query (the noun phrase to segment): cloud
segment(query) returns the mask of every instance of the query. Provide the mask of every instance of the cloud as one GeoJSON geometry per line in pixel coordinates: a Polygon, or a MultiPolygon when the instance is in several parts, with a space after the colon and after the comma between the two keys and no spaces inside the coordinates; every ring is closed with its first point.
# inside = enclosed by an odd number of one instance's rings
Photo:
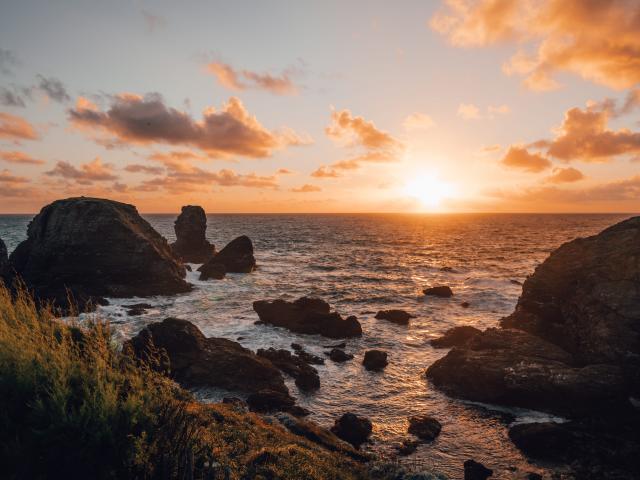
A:
{"type": "Polygon", "coordinates": [[[547,177],[546,181],[550,183],[570,183],[579,181],[585,178],[584,174],[580,171],[572,167],[566,168],[554,168],[553,172],[551,176],[547,177]]]}
{"type": "Polygon", "coordinates": [[[306,145],[311,141],[307,138],[300,136],[291,130],[271,131],[262,126],[255,117],[249,114],[240,100],[232,96],[219,112],[211,107],[205,110],[201,120],[195,121],[189,114],[166,106],[160,94],[149,94],[143,97],[138,95],[126,93],[114,97],[112,105],[107,111],[101,111],[95,108],[77,105],[69,111],[69,120],[76,128],[105,136],[109,141],[139,144],[165,144],[196,147],[210,155],[219,156],[237,155],[258,158],[270,156],[274,150],[289,146],[306,145]]]}
{"type": "Polygon", "coordinates": [[[317,178],[337,178],[341,176],[336,172],[337,171],[326,166],[321,166],[310,174],[312,177],[317,178]]]}
{"type": "Polygon", "coordinates": [[[320,187],[313,185],[309,184],[305,184],[301,186],[296,188],[292,188],[290,191],[297,193],[305,193],[318,192],[322,190],[320,187]]]}
{"type": "Polygon", "coordinates": [[[266,73],[259,73],[248,70],[237,70],[227,63],[217,62],[212,62],[207,65],[207,71],[216,77],[219,84],[230,90],[241,91],[249,89],[255,89],[264,90],[277,95],[292,95],[298,93],[298,88],[290,77],[293,70],[286,70],[278,75],[273,75],[266,73]]]}
{"type": "Polygon", "coordinates": [[[479,47],[505,43],[513,43],[519,46],[518,52],[504,64],[503,70],[510,75],[516,74],[525,76],[524,85],[535,90],[549,90],[560,86],[553,76],[558,72],[564,71],[576,74],[583,78],[616,89],[630,88],[640,82],[640,4],[635,0],[538,0],[534,2],[518,0],[446,0],[446,6],[434,15],[430,23],[432,28],[446,36],[451,44],[460,47],[479,47]]]}
{"type": "Polygon", "coordinates": [[[502,150],[502,146],[499,144],[494,144],[492,145],[486,145],[481,147],[477,153],[477,155],[482,156],[488,155],[495,152],[502,150]]]}
{"type": "Polygon", "coordinates": [[[187,163],[192,160],[203,161],[207,161],[212,160],[210,156],[198,154],[194,152],[186,150],[174,150],[167,153],[155,153],[148,156],[149,160],[157,161],[164,164],[177,162],[181,163],[185,162],[187,163]]]}
{"type": "Polygon", "coordinates": [[[18,184],[27,183],[30,181],[26,178],[12,175],[7,169],[0,171],[0,184],[18,184]]]}
{"type": "Polygon", "coordinates": [[[378,129],[373,122],[365,120],[362,116],[353,116],[350,111],[345,109],[340,111],[333,110],[331,114],[332,124],[325,128],[325,132],[327,136],[335,141],[342,142],[346,142],[352,146],[360,146],[370,149],[395,149],[401,146],[400,142],[388,133],[378,129]]]}
{"type": "Polygon", "coordinates": [[[291,174],[295,173],[290,170],[285,168],[281,168],[277,170],[276,174],[281,175],[285,175],[291,174]]]}
{"type": "Polygon", "coordinates": [[[489,105],[488,108],[488,112],[490,117],[498,114],[502,115],[507,114],[511,112],[511,110],[509,106],[505,104],[497,106],[489,105]]]}
{"type": "Polygon", "coordinates": [[[64,161],[58,161],[52,170],[45,172],[46,176],[59,177],[76,182],[82,185],[89,185],[95,182],[112,181],[119,179],[114,173],[114,169],[113,165],[103,163],[98,156],[93,161],[83,164],[79,168],[68,162],[64,161]]]}
{"type": "Polygon", "coordinates": [[[155,14],[143,9],[141,12],[145,23],[146,29],[148,33],[152,33],[159,29],[164,28],[167,24],[166,19],[162,16],[155,14]]]}
{"type": "Polygon", "coordinates": [[[428,115],[423,113],[415,112],[406,117],[403,123],[403,127],[410,130],[424,130],[432,128],[436,125],[432,118],[428,115]]]}
{"type": "Polygon", "coordinates": [[[24,198],[29,196],[33,196],[33,189],[29,187],[29,179],[13,175],[7,169],[0,171],[0,197],[24,198]]]}
{"type": "Polygon", "coordinates": [[[462,117],[463,119],[468,120],[478,119],[482,118],[479,108],[473,104],[467,104],[461,103],[458,108],[457,112],[458,116],[462,117]]]}
{"type": "Polygon", "coordinates": [[[0,151],[0,159],[4,161],[9,163],[20,164],[37,165],[41,165],[45,163],[43,160],[36,159],[23,152],[17,151],[0,151]]]}
{"type": "Polygon", "coordinates": [[[158,175],[164,173],[164,168],[160,167],[150,166],[138,164],[130,164],[123,169],[128,172],[135,173],[145,173],[154,175],[158,175]]]}
{"type": "Polygon", "coordinates": [[[71,101],[71,98],[67,92],[66,88],[60,80],[54,77],[50,77],[48,78],[38,74],[38,83],[37,87],[51,99],[60,103],[65,103],[71,101]]]}
{"type": "Polygon", "coordinates": [[[0,105],[11,107],[27,107],[23,97],[17,90],[14,86],[10,89],[5,87],[0,87],[0,105]]]}
{"type": "Polygon", "coordinates": [[[19,141],[20,140],[34,140],[39,138],[35,128],[28,121],[21,117],[0,111],[0,139],[6,139],[19,141]]]}
{"type": "Polygon", "coordinates": [[[7,75],[13,74],[13,67],[18,66],[20,62],[18,60],[16,56],[9,50],[0,48],[0,73],[7,75]]]}
{"type": "Polygon", "coordinates": [[[501,161],[502,164],[508,167],[520,169],[535,173],[540,172],[548,168],[552,165],[550,160],[542,155],[537,153],[529,153],[526,148],[515,146],[511,146],[506,154],[501,161]]]}

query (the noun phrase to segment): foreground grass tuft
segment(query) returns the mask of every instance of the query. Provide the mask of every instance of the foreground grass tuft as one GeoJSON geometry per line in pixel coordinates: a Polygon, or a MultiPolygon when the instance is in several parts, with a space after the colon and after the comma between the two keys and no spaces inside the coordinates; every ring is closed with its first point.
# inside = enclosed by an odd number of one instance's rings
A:
{"type": "Polygon", "coordinates": [[[355,479],[366,478],[363,466],[338,453],[334,453],[291,433],[259,416],[241,412],[228,405],[206,405],[195,402],[189,393],[153,370],[140,365],[116,347],[108,325],[97,320],[80,326],[57,321],[48,309],[38,309],[29,295],[22,290],[13,296],[0,284],[0,461],[3,477],[15,479],[64,478],[120,479],[124,478],[157,479],[355,479]]]}

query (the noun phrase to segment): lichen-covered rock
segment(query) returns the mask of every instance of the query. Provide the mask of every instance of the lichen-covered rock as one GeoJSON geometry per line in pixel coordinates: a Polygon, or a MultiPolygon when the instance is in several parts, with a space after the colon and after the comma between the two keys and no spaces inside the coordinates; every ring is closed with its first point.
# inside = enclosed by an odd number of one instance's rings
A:
{"type": "Polygon", "coordinates": [[[18,245],[9,257],[10,267],[25,282],[39,300],[51,301],[63,308],[68,307],[68,292],[72,295],[81,309],[91,300],[107,296],[118,297],[166,295],[190,291],[190,286],[184,279],[186,272],[184,267],[174,256],[166,240],[141,217],[134,206],[105,199],[79,197],[56,201],[44,207],[28,226],[27,239],[18,245]]]}
{"type": "Polygon", "coordinates": [[[176,236],[176,241],[171,246],[174,254],[184,262],[203,264],[212,258],[215,252],[215,247],[206,238],[207,219],[203,207],[188,205],[182,207],[181,212],[174,224],[174,228],[176,236]]]}
{"type": "Polygon", "coordinates": [[[286,328],[296,333],[311,334],[319,334],[331,338],[345,338],[359,336],[363,333],[361,325],[353,315],[344,319],[336,312],[330,312],[330,307],[327,302],[316,298],[303,297],[293,302],[278,299],[273,301],[254,301],[253,308],[263,323],[286,328]]]}

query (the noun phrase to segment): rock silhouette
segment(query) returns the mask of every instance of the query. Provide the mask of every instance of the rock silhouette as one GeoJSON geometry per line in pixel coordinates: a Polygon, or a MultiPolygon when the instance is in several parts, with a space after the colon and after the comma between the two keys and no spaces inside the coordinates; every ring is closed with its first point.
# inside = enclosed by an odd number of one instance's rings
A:
{"type": "Polygon", "coordinates": [[[256,265],[252,241],[249,237],[243,235],[233,240],[228,244],[208,262],[197,270],[203,272],[212,269],[214,264],[220,265],[224,266],[225,273],[250,273],[255,269],[256,265]]]}
{"type": "Polygon", "coordinates": [[[383,310],[378,312],[375,316],[376,319],[381,319],[385,320],[401,325],[408,325],[411,318],[414,318],[414,316],[403,310],[393,309],[391,310],[383,310]]]}
{"type": "Polygon", "coordinates": [[[434,296],[438,297],[447,298],[453,296],[453,290],[448,286],[436,286],[434,287],[427,288],[423,290],[424,295],[429,296],[434,296]]]}
{"type": "Polygon", "coordinates": [[[471,326],[457,326],[449,329],[440,337],[429,341],[431,345],[436,348],[447,348],[464,345],[469,339],[481,332],[479,329],[471,326]]]}
{"type": "Polygon", "coordinates": [[[8,268],[8,256],[7,249],[2,239],[0,237],[0,280],[4,275],[5,270],[8,268]]]}
{"type": "Polygon", "coordinates": [[[358,449],[362,443],[366,442],[372,431],[372,422],[367,418],[351,413],[346,413],[334,422],[334,426],[330,429],[335,435],[351,444],[358,449]]]}
{"type": "Polygon", "coordinates": [[[182,207],[181,212],[175,222],[174,227],[177,241],[170,245],[175,255],[184,262],[204,264],[213,257],[216,247],[206,240],[207,219],[203,207],[188,205],[182,207]]]}
{"type": "Polygon", "coordinates": [[[374,371],[379,371],[385,368],[388,364],[387,353],[381,350],[376,350],[375,349],[366,351],[362,363],[367,370],[374,371]]]}

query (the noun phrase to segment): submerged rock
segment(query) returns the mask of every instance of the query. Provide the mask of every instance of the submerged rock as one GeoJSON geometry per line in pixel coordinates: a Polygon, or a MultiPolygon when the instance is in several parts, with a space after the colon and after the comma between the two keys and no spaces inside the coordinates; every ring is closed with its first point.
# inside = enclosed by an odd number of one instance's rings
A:
{"type": "Polygon", "coordinates": [[[226,273],[251,273],[256,268],[256,263],[252,241],[249,237],[243,235],[233,240],[228,244],[207,263],[197,270],[202,272],[207,269],[211,270],[213,267],[208,263],[215,264],[219,264],[223,266],[226,273]]]}
{"type": "Polygon", "coordinates": [[[362,363],[367,370],[374,371],[379,371],[385,368],[388,364],[387,353],[381,350],[376,350],[375,349],[366,351],[362,363]]]}
{"type": "Polygon", "coordinates": [[[464,345],[468,340],[481,332],[479,329],[471,326],[459,326],[448,329],[441,337],[430,340],[431,345],[436,348],[447,348],[464,345]]]}
{"type": "Polygon", "coordinates": [[[166,240],[141,217],[134,206],[105,199],[79,197],[56,201],[44,207],[28,226],[27,239],[18,245],[9,258],[10,266],[41,301],[51,301],[64,309],[69,308],[68,293],[82,310],[95,299],[106,296],[119,297],[167,295],[189,291],[191,287],[184,279],[186,272],[184,267],[174,256],[166,240]]]}
{"type": "Polygon", "coordinates": [[[338,348],[334,348],[329,352],[325,352],[329,357],[333,361],[339,363],[345,362],[346,361],[351,360],[355,357],[351,354],[348,354],[342,350],[338,348]]]}
{"type": "Polygon", "coordinates": [[[280,393],[284,396],[289,397],[288,391],[280,372],[270,361],[255,354],[238,343],[224,338],[205,337],[197,327],[188,321],[174,318],[168,318],[160,322],[150,324],[127,343],[137,357],[145,361],[153,359],[157,351],[166,352],[169,362],[170,375],[185,386],[204,386],[219,387],[234,391],[255,392],[266,389],[280,393]]]}
{"type": "Polygon", "coordinates": [[[486,467],[482,464],[471,459],[464,461],[464,480],[485,480],[493,475],[493,470],[486,467]]]}
{"type": "Polygon", "coordinates": [[[213,257],[216,247],[206,240],[206,236],[207,221],[205,213],[202,207],[198,206],[187,205],[182,207],[181,212],[174,224],[174,228],[177,240],[171,246],[174,254],[184,262],[204,264],[213,257]]]}
{"type": "Polygon", "coordinates": [[[372,423],[368,418],[351,413],[344,413],[339,419],[335,420],[334,426],[330,430],[340,438],[348,442],[357,448],[368,439],[372,432],[372,423]]]}
{"type": "Polygon", "coordinates": [[[433,441],[439,434],[442,427],[439,421],[428,415],[419,415],[417,416],[413,416],[409,418],[409,423],[408,432],[425,441],[433,441]]]}
{"type": "Polygon", "coordinates": [[[260,349],[256,352],[258,356],[268,359],[278,368],[285,373],[293,377],[297,386],[304,391],[317,390],[320,386],[320,379],[317,370],[310,365],[298,355],[293,355],[287,350],[270,348],[268,349],[260,349]]]}
{"type": "Polygon", "coordinates": [[[448,286],[436,286],[434,287],[427,288],[423,290],[424,295],[429,296],[435,296],[439,297],[446,298],[453,296],[453,290],[448,286]]]}
{"type": "Polygon", "coordinates": [[[303,297],[291,303],[280,299],[272,301],[254,301],[253,308],[263,323],[286,328],[294,332],[306,334],[319,334],[331,338],[344,338],[362,335],[362,327],[355,317],[351,316],[344,319],[336,312],[330,313],[330,305],[323,300],[315,298],[303,297]]]}
{"type": "Polygon", "coordinates": [[[405,325],[409,324],[409,320],[416,317],[411,314],[403,310],[395,309],[389,310],[382,310],[378,312],[375,316],[376,319],[381,319],[385,320],[401,325],[405,325]]]}

